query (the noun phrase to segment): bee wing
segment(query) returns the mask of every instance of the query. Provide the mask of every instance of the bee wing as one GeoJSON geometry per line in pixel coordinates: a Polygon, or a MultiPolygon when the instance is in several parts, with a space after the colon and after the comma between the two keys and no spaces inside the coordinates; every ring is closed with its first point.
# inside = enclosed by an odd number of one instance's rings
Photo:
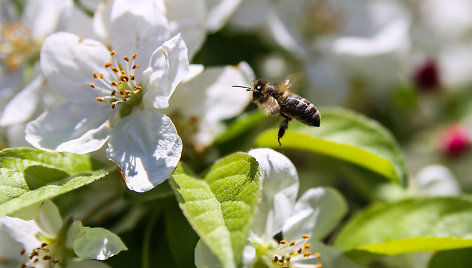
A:
{"type": "Polygon", "coordinates": [[[302,73],[296,73],[288,75],[282,85],[282,87],[286,90],[293,92],[297,91],[304,83],[305,81],[304,77],[302,73]]]}
{"type": "Polygon", "coordinates": [[[269,115],[274,115],[279,114],[280,110],[280,107],[276,99],[272,97],[269,97],[268,99],[259,105],[262,109],[266,111],[269,115]]]}

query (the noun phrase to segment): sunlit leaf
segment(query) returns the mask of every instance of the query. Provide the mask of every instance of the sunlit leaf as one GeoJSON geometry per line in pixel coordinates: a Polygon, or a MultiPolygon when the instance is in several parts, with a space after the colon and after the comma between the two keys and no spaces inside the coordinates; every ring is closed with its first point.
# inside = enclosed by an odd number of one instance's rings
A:
{"type": "Polygon", "coordinates": [[[259,147],[286,148],[310,151],[331,156],[337,158],[354,163],[378,173],[395,182],[405,186],[407,182],[407,173],[405,163],[401,152],[396,142],[390,133],[386,129],[376,122],[361,115],[348,110],[340,109],[327,108],[321,110],[321,124],[320,128],[305,125],[295,120],[290,123],[289,127],[281,141],[282,145],[280,147],[277,141],[277,137],[278,129],[267,130],[258,137],[256,143],[259,147]]]}
{"type": "Polygon", "coordinates": [[[198,235],[220,260],[224,267],[237,267],[240,261],[242,251],[246,241],[260,192],[260,174],[258,165],[254,158],[245,153],[235,153],[216,162],[201,179],[190,176],[180,164],[171,180],[171,184],[175,191],[181,208],[184,214],[198,235]]]}
{"type": "Polygon", "coordinates": [[[41,201],[43,201],[68,192],[93,182],[105,176],[115,169],[113,166],[105,166],[93,160],[90,156],[74,154],[45,152],[40,150],[25,148],[17,148],[15,149],[6,149],[0,152],[0,216],[6,215],[41,201]]]}
{"type": "Polygon", "coordinates": [[[465,197],[425,197],[416,199],[403,200],[395,203],[391,203],[374,206],[361,212],[351,220],[347,224],[339,234],[334,245],[346,250],[363,250],[375,253],[391,255],[418,251],[443,250],[472,247],[472,204],[472,200],[465,197]]]}

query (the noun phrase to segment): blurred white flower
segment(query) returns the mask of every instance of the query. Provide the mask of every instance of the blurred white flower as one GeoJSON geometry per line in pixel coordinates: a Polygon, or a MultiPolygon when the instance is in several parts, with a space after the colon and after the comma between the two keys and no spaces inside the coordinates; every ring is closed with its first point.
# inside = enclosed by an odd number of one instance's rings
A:
{"type": "Polygon", "coordinates": [[[169,101],[169,107],[165,113],[170,115],[184,143],[184,151],[188,152],[194,151],[201,152],[210,145],[223,128],[221,121],[235,116],[241,113],[250,101],[250,96],[244,91],[232,88],[232,85],[249,85],[252,81],[253,73],[250,67],[245,63],[241,63],[237,66],[211,67],[204,70],[202,65],[192,65],[192,71],[185,81],[179,85],[169,101]]]}
{"type": "Polygon", "coordinates": [[[472,62],[468,59],[472,58],[472,54],[470,33],[472,30],[472,1],[468,0],[455,0],[446,2],[439,0],[426,0],[422,1],[411,1],[410,5],[413,11],[415,23],[412,26],[411,33],[415,48],[415,57],[425,60],[433,60],[437,63],[439,78],[444,89],[456,89],[469,85],[472,80],[470,74],[472,71],[472,62]]]}
{"type": "Polygon", "coordinates": [[[56,206],[50,200],[26,209],[23,214],[31,216],[27,219],[5,216],[0,218],[0,261],[2,267],[108,267],[106,264],[91,260],[104,260],[117,254],[127,248],[118,236],[103,228],[95,228],[83,227],[80,221],[63,221],[56,206]]]}
{"type": "Polygon", "coordinates": [[[180,158],[182,143],[170,118],[157,110],[168,108],[168,101],[178,83],[185,77],[189,66],[185,44],[179,34],[156,49],[148,46],[148,42],[131,38],[134,45],[129,47],[130,38],[114,39],[113,48],[123,48],[123,51],[110,51],[101,43],[88,39],[83,40],[71,33],[57,33],[48,37],[44,43],[41,55],[41,67],[49,82],[68,102],[46,113],[27,125],[26,132],[26,140],[37,148],[78,153],[86,153],[98,150],[108,142],[107,155],[121,170],[128,187],[132,190],[140,192],[147,191],[166,180],[173,172],[180,158]],[[131,47],[137,50],[130,51],[131,47]]]}
{"type": "Polygon", "coordinates": [[[276,1],[262,0],[256,1],[244,1],[232,19],[233,23],[246,29],[251,26],[259,27],[264,21],[265,27],[269,28],[273,38],[283,47],[299,58],[304,64],[307,77],[312,89],[305,94],[310,99],[322,99],[324,104],[328,105],[337,104],[345,100],[353,80],[360,79],[364,82],[371,83],[373,88],[382,88],[385,84],[395,82],[401,77],[407,75],[407,61],[410,45],[409,35],[410,15],[408,10],[401,2],[392,0],[370,1],[353,0],[349,1],[327,0],[276,1]]]}
{"type": "Polygon", "coordinates": [[[111,1],[103,1],[98,7],[94,15],[94,30],[104,44],[109,44],[113,38],[110,34],[114,27],[119,27],[119,24],[112,25],[112,22],[119,20],[126,21],[126,13],[130,13],[141,18],[135,21],[135,26],[133,32],[137,33],[143,40],[150,39],[155,35],[152,25],[166,25],[171,36],[180,33],[188,47],[189,59],[192,59],[195,54],[200,48],[205,40],[207,32],[213,32],[219,30],[239,4],[240,0],[143,0],[138,2],[131,0],[115,0],[111,1]]]}
{"type": "Polygon", "coordinates": [[[0,77],[0,90],[3,96],[0,102],[1,115],[0,120],[0,126],[8,126],[8,141],[10,146],[23,146],[27,144],[23,137],[25,124],[36,117],[45,110],[52,107],[60,102],[59,98],[49,87],[37,64],[39,60],[40,49],[45,38],[51,33],[62,30],[66,30],[77,33],[90,33],[92,23],[91,19],[78,9],[68,0],[55,0],[51,1],[29,0],[25,5],[22,17],[4,16],[0,17],[1,22],[0,29],[0,60],[1,64],[0,77]],[[24,74],[27,67],[35,67],[33,76],[24,74]],[[25,84],[27,85],[22,89],[20,87],[25,84]]]}
{"type": "Polygon", "coordinates": [[[440,165],[429,165],[420,170],[412,181],[411,191],[416,195],[442,196],[449,195],[457,195],[461,193],[460,187],[456,179],[452,173],[447,167],[440,165]]]}
{"type": "MultiPolygon", "coordinates": [[[[261,169],[262,187],[261,201],[252,223],[248,243],[244,249],[242,267],[320,267],[317,263],[322,263],[324,267],[359,267],[343,256],[342,251],[333,247],[326,246],[318,241],[330,233],[337,225],[347,211],[347,206],[343,198],[337,191],[327,188],[314,188],[307,190],[297,201],[298,185],[298,176],[295,168],[288,158],[270,149],[254,149],[248,153],[257,160],[261,169]],[[273,237],[281,235],[282,241],[276,241],[273,237]]],[[[196,267],[216,267],[217,259],[201,240],[197,245],[195,252],[196,267]]]]}

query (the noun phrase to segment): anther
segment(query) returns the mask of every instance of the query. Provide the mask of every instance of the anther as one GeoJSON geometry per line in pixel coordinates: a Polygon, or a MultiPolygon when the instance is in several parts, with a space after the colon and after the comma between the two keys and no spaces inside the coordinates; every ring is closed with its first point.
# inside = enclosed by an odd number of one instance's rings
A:
{"type": "Polygon", "coordinates": [[[116,54],[116,52],[117,51],[113,50],[111,51],[110,52],[111,57],[112,56],[116,54]]]}
{"type": "Polygon", "coordinates": [[[99,78],[103,79],[104,77],[104,76],[101,72],[99,75],[99,78]]]}
{"type": "Polygon", "coordinates": [[[41,246],[43,248],[47,246],[47,243],[42,243],[41,246]]]}
{"type": "Polygon", "coordinates": [[[130,61],[130,57],[128,56],[124,56],[123,59],[128,62],[130,61]]]}
{"type": "Polygon", "coordinates": [[[317,263],[319,264],[316,264],[316,267],[318,268],[322,268],[323,267],[321,263],[317,263]]]}
{"type": "Polygon", "coordinates": [[[312,246],[309,244],[305,243],[303,247],[306,249],[310,248],[312,246]]]}
{"type": "Polygon", "coordinates": [[[108,68],[109,67],[112,65],[112,62],[106,62],[104,65],[104,67],[108,68]]]}
{"type": "Polygon", "coordinates": [[[93,72],[93,77],[94,79],[98,79],[98,76],[96,71],[93,72]]]}
{"type": "Polygon", "coordinates": [[[128,82],[129,79],[128,78],[125,74],[121,74],[120,76],[120,80],[126,82],[128,82]]]}
{"type": "Polygon", "coordinates": [[[295,241],[292,240],[289,244],[289,246],[294,246],[295,245],[295,241]]]}
{"type": "Polygon", "coordinates": [[[120,72],[118,68],[114,67],[112,67],[112,71],[115,73],[119,73],[120,72]]]}
{"type": "Polygon", "coordinates": [[[113,86],[117,87],[118,85],[118,84],[116,81],[112,81],[111,84],[111,86],[113,86]]]}
{"type": "Polygon", "coordinates": [[[26,253],[26,249],[23,248],[20,252],[20,255],[24,255],[26,253]]]}
{"type": "Polygon", "coordinates": [[[307,239],[311,237],[309,236],[311,235],[306,234],[302,235],[303,240],[304,239],[307,239]]]}
{"type": "Polygon", "coordinates": [[[116,102],[112,102],[111,105],[112,109],[114,109],[116,105],[116,102]]]}
{"type": "Polygon", "coordinates": [[[278,256],[274,256],[273,262],[277,262],[278,260],[278,256]]]}
{"type": "Polygon", "coordinates": [[[132,69],[139,69],[140,67],[140,66],[136,64],[132,66],[132,69]]]}
{"type": "Polygon", "coordinates": [[[140,90],[143,88],[141,86],[137,85],[133,88],[136,90],[140,90]]]}
{"type": "Polygon", "coordinates": [[[134,53],[132,56],[133,59],[136,59],[137,57],[137,53],[134,53]]]}
{"type": "Polygon", "coordinates": [[[304,257],[308,257],[311,256],[311,252],[309,251],[305,251],[303,254],[304,257]]]}
{"type": "Polygon", "coordinates": [[[91,88],[95,88],[95,87],[94,83],[91,83],[89,84],[91,88]]]}
{"type": "Polygon", "coordinates": [[[115,96],[116,94],[116,90],[111,90],[113,91],[109,94],[112,96],[115,96]]]}
{"type": "Polygon", "coordinates": [[[52,257],[48,255],[44,255],[46,256],[43,256],[43,260],[50,260],[51,258],[52,257]]]}
{"type": "Polygon", "coordinates": [[[281,240],[279,243],[283,245],[285,245],[287,242],[285,240],[281,240]]]}
{"type": "Polygon", "coordinates": [[[104,100],[104,98],[102,97],[96,97],[96,100],[100,102],[103,102],[104,100]]]}
{"type": "Polygon", "coordinates": [[[321,258],[321,254],[318,252],[316,252],[314,256],[316,257],[314,258],[320,259],[321,258]]]}
{"type": "Polygon", "coordinates": [[[299,248],[297,251],[298,254],[301,254],[302,252],[302,248],[299,248]]]}
{"type": "Polygon", "coordinates": [[[133,75],[128,76],[131,78],[129,79],[134,81],[135,80],[135,76],[133,75]]]}

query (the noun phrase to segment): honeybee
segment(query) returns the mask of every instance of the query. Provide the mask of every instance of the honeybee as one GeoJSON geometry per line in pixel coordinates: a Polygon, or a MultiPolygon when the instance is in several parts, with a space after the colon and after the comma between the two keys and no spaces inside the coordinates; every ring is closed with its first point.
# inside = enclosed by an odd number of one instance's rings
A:
{"type": "Polygon", "coordinates": [[[294,85],[294,78],[289,75],[285,80],[283,84],[278,84],[261,80],[257,80],[253,82],[251,87],[234,85],[233,87],[245,88],[247,91],[251,91],[251,98],[258,106],[266,111],[270,115],[280,115],[283,119],[279,127],[278,136],[278,143],[281,145],[280,139],[283,137],[290,121],[294,118],[307,125],[319,127],[321,118],[320,114],[316,107],[306,99],[290,92],[294,85]]]}

